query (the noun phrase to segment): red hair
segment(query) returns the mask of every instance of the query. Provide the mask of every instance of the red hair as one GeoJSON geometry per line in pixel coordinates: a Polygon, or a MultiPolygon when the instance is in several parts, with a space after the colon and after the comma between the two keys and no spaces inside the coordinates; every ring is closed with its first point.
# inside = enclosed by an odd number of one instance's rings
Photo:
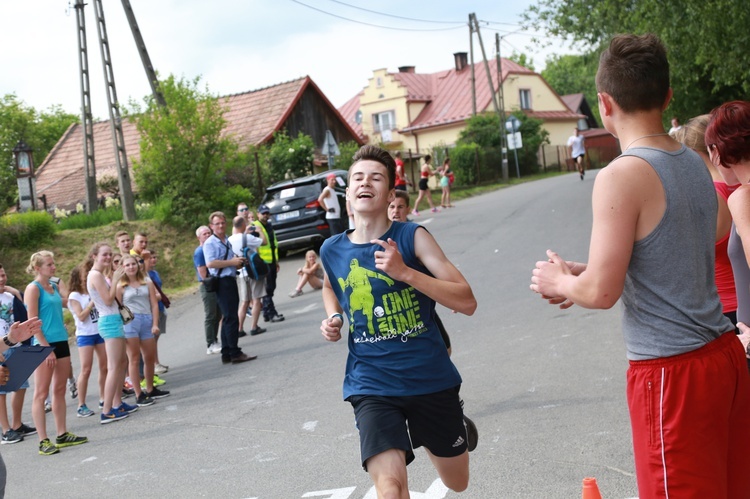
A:
{"type": "Polygon", "coordinates": [[[723,166],[729,166],[750,159],[750,102],[744,101],[731,101],[720,106],[712,111],[710,121],[705,133],[705,142],[708,147],[716,147],[723,166]]]}

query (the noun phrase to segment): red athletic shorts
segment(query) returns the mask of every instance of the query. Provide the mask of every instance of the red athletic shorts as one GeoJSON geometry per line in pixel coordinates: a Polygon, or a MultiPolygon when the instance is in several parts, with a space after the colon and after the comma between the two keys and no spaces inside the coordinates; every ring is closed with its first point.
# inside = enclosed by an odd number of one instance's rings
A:
{"type": "Polygon", "coordinates": [[[750,381],[744,351],[735,333],[730,332],[697,350],[673,357],[642,361],[631,361],[627,376],[627,395],[631,419],[637,480],[640,498],[750,498],[750,381]]]}

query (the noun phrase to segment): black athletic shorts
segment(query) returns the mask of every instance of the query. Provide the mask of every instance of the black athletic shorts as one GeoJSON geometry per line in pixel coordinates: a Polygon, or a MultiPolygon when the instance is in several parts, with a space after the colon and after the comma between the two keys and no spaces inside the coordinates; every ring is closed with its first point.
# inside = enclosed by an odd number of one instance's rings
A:
{"type": "Polygon", "coordinates": [[[428,184],[428,178],[421,178],[419,181],[419,190],[427,190],[429,189],[428,184]]]}
{"type": "Polygon", "coordinates": [[[423,446],[437,457],[455,457],[467,451],[467,435],[463,420],[463,413],[458,396],[460,385],[443,391],[424,395],[400,397],[393,397],[370,395],[359,395],[351,396],[347,399],[354,409],[356,425],[359,431],[362,467],[367,470],[367,459],[391,449],[405,450],[407,465],[414,460],[413,449],[423,446]]]}
{"type": "Polygon", "coordinates": [[[71,355],[68,341],[62,341],[58,342],[50,342],[50,346],[54,347],[54,352],[57,359],[60,359],[68,357],[71,355]]]}

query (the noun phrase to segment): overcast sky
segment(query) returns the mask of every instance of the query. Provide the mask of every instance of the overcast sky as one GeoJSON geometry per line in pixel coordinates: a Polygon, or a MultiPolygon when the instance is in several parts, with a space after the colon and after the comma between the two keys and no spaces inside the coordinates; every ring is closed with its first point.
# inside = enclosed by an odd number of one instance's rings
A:
{"type": "MultiPolygon", "coordinates": [[[[481,23],[482,34],[489,57],[494,57],[495,34],[519,30],[520,13],[534,0],[505,1],[491,0],[425,0],[411,1],[382,0],[376,3],[354,0],[130,0],[153,65],[162,77],[173,74],[191,79],[199,76],[213,94],[224,95],[254,90],[309,75],[338,108],[365,87],[374,69],[385,68],[396,72],[398,66],[413,65],[418,72],[434,72],[453,67],[453,52],[469,51],[468,13],[475,12],[481,23]],[[413,19],[409,20],[380,15],[362,9],[413,19]]],[[[81,106],[75,0],[49,0],[15,1],[0,1],[0,17],[4,20],[0,35],[0,96],[13,93],[21,100],[41,111],[59,103],[66,112],[78,114],[81,106]]],[[[140,101],[151,91],[120,1],[106,0],[103,4],[118,99],[125,106],[131,98],[140,101]]],[[[95,118],[107,118],[108,112],[93,0],[86,0],[85,11],[89,58],[92,112],[95,118]]],[[[551,50],[529,49],[532,37],[523,32],[508,35],[501,47],[503,57],[515,50],[531,55],[539,72],[551,50]]],[[[475,60],[480,61],[479,46],[475,39],[475,60]]]]}

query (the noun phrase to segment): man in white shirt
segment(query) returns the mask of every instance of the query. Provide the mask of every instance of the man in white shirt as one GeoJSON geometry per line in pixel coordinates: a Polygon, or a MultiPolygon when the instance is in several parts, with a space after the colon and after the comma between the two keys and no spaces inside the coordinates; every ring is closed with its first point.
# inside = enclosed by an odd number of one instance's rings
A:
{"type": "Polygon", "coordinates": [[[575,127],[575,134],[569,138],[567,144],[570,149],[571,156],[576,163],[581,180],[583,180],[585,174],[584,167],[584,159],[586,152],[584,141],[584,137],[580,133],[579,129],[575,127]]]}
{"type": "Polygon", "coordinates": [[[326,219],[329,225],[331,236],[344,232],[347,228],[341,216],[341,206],[334,188],[336,184],[336,175],[333,173],[329,173],[326,178],[327,180],[327,185],[322,191],[318,199],[319,204],[326,210],[326,219]]]}
{"type": "MultiPolygon", "coordinates": [[[[265,277],[259,280],[251,278],[244,267],[239,270],[237,280],[240,302],[238,312],[240,337],[246,336],[244,329],[244,322],[248,308],[252,302],[252,326],[250,332],[251,336],[263,333],[266,329],[258,326],[261,309],[261,298],[266,295],[265,286],[265,277]]],[[[236,256],[243,257],[243,248],[247,247],[251,252],[255,252],[265,241],[263,235],[257,231],[257,227],[253,223],[249,226],[252,231],[245,233],[248,227],[246,217],[239,215],[233,219],[233,234],[228,239],[233,252],[236,256]]]]}

